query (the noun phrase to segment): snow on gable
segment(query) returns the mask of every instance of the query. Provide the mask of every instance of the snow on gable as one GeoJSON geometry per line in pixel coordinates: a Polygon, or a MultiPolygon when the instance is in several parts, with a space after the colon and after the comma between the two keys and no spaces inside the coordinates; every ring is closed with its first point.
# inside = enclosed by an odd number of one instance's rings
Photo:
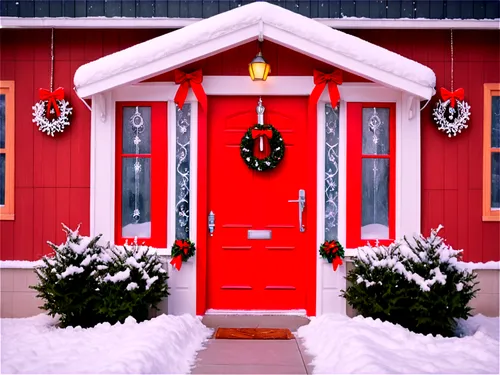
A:
{"type": "Polygon", "coordinates": [[[428,99],[433,95],[436,79],[434,72],[428,67],[356,37],[331,28],[316,21],[277,6],[264,2],[256,2],[220,14],[112,54],[82,66],[75,73],[74,81],[77,92],[83,98],[125,84],[138,81],[176,68],[256,39],[261,35],[266,39],[317,59],[377,82],[404,90],[423,98],[428,99]]]}

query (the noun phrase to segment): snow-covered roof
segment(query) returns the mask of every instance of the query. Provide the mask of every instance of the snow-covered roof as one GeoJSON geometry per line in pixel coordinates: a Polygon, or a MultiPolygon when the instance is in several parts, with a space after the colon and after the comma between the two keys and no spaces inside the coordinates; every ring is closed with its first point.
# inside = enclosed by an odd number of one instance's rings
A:
{"type": "Polygon", "coordinates": [[[436,78],[434,72],[428,67],[383,48],[356,37],[331,28],[316,21],[283,8],[264,2],[256,2],[223,13],[136,45],[81,66],[75,73],[74,81],[76,89],[80,97],[88,97],[124,84],[137,82],[246,43],[261,37],[291,49],[375,82],[411,93],[423,99],[429,99],[434,93],[436,78]]]}

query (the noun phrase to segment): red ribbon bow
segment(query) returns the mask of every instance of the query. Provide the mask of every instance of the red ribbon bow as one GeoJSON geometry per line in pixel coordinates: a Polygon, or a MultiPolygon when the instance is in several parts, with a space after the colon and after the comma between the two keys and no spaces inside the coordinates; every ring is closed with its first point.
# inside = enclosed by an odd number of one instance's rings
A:
{"type": "Polygon", "coordinates": [[[336,256],[333,260],[333,270],[336,271],[338,267],[338,266],[343,264],[342,259],[340,256],[336,256]]]}
{"type": "Polygon", "coordinates": [[[255,139],[261,136],[264,136],[271,140],[272,137],[272,130],[268,129],[267,130],[263,129],[253,129],[252,132],[252,138],[255,139]]]}
{"type": "Polygon", "coordinates": [[[177,105],[182,109],[188,93],[190,85],[196,97],[203,108],[207,108],[207,97],[202,85],[200,84],[203,82],[203,78],[202,69],[195,71],[191,73],[186,73],[179,70],[175,70],[174,74],[175,78],[175,83],[180,85],[175,96],[174,100],[177,105]]]}
{"type": "Polygon", "coordinates": [[[55,111],[58,118],[60,115],[60,110],[56,101],[57,100],[63,100],[64,98],[64,88],[60,87],[51,93],[49,90],[43,89],[39,89],[39,95],[41,100],[48,100],[47,107],[47,112],[46,116],[49,116],[51,107],[52,107],[56,110],[55,111]]]}
{"type": "Polygon", "coordinates": [[[183,251],[185,255],[187,255],[190,245],[186,241],[180,240],[176,240],[175,244],[179,247],[181,251],[183,251]]]}
{"type": "Polygon", "coordinates": [[[450,104],[454,109],[455,105],[455,101],[458,100],[463,101],[464,99],[464,89],[460,88],[452,92],[451,92],[444,88],[440,88],[440,92],[441,96],[444,101],[450,100],[450,104]]]}
{"type": "Polygon", "coordinates": [[[330,243],[325,250],[328,255],[330,252],[335,253],[337,252],[338,248],[337,244],[335,243],[330,243]]]}
{"type": "Polygon", "coordinates": [[[180,271],[182,264],[182,255],[180,254],[176,256],[170,261],[170,264],[175,267],[178,271],[180,271]]]}
{"type": "Polygon", "coordinates": [[[334,70],[332,73],[328,74],[315,70],[313,71],[315,87],[311,93],[310,98],[310,102],[315,105],[318,101],[327,84],[328,86],[329,95],[332,107],[335,108],[340,100],[340,94],[337,85],[342,85],[342,71],[338,70],[334,70]]]}

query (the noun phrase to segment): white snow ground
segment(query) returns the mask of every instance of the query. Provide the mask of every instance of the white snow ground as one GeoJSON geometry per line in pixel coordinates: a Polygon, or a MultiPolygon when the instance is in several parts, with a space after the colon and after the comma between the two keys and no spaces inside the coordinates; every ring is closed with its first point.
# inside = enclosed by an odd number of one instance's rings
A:
{"type": "Polygon", "coordinates": [[[188,374],[194,363],[196,352],[203,348],[203,343],[211,334],[211,330],[203,325],[198,318],[187,315],[180,316],[162,315],[146,322],[138,323],[131,317],[123,324],[101,324],[91,329],[83,329],[79,327],[62,329],[54,326],[57,320],[46,315],[41,314],[33,317],[20,319],[1,319],[1,373],[60,373],[135,373],[151,373],[188,374]]]}
{"type": "Polygon", "coordinates": [[[499,318],[493,318],[477,315],[459,323],[459,330],[466,336],[459,338],[445,338],[438,336],[416,334],[398,325],[362,317],[349,318],[335,313],[313,318],[309,325],[299,328],[298,336],[303,337],[307,352],[315,357],[313,374],[360,373],[413,373],[417,374],[428,373],[469,373],[499,373],[499,318]]]}

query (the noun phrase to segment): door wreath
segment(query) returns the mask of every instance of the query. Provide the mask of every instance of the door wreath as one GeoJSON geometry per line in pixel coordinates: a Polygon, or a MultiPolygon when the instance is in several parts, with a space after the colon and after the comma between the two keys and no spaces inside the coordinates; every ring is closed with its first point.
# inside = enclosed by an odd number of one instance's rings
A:
{"type": "Polygon", "coordinates": [[[267,124],[263,125],[259,124],[255,124],[249,128],[241,140],[240,147],[240,155],[249,168],[259,171],[264,171],[276,168],[276,166],[280,163],[284,156],[285,146],[283,139],[279,131],[271,125],[267,124]],[[268,156],[259,159],[254,153],[256,140],[260,143],[260,151],[264,151],[264,143],[268,143],[265,146],[269,148],[268,156]]]}

